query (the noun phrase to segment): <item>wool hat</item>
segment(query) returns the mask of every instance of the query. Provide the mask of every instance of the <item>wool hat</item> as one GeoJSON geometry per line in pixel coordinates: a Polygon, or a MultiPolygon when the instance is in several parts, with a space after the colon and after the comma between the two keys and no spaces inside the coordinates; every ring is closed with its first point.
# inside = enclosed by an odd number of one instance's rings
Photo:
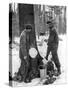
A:
{"type": "Polygon", "coordinates": [[[30,24],[26,24],[25,27],[27,29],[32,29],[32,25],[30,24]]]}

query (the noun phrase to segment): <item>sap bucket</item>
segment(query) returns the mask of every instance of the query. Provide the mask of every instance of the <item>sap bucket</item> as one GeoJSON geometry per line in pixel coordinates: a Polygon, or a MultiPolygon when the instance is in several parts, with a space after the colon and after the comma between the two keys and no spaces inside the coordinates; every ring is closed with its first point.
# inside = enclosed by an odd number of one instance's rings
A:
{"type": "Polygon", "coordinates": [[[39,66],[40,72],[40,76],[41,80],[46,79],[47,73],[47,66],[45,65],[41,65],[39,66]]]}

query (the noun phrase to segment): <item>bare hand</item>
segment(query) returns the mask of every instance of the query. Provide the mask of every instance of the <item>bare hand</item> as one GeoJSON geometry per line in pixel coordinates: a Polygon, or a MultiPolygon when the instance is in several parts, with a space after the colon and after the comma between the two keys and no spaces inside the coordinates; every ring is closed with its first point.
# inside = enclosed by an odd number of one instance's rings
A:
{"type": "Polygon", "coordinates": [[[24,56],[24,59],[27,59],[27,56],[24,56]]]}

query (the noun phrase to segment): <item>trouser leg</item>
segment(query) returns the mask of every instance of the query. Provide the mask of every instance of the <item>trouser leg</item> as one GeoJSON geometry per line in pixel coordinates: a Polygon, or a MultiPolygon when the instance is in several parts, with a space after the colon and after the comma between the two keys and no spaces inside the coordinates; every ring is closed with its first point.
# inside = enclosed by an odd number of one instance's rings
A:
{"type": "Polygon", "coordinates": [[[60,71],[60,64],[59,59],[57,53],[57,51],[56,50],[52,50],[52,57],[54,62],[56,66],[58,71],[60,71]]]}

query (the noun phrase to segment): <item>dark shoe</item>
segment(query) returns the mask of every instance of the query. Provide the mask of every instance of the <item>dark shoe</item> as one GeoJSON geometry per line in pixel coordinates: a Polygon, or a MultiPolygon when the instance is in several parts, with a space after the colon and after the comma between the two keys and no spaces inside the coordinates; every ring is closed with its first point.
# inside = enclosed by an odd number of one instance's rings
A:
{"type": "Polygon", "coordinates": [[[18,76],[13,77],[13,81],[22,82],[23,82],[23,81],[20,75],[18,76]]]}
{"type": "Polygon", "coordinates": [[[54,75],[57,76],[58,76],[62,73],[61,72],[59,69],[58,71],[56,71],[54,75]]]}
{"type": "Polygon", "coordinates": [[[58,77],[61,73],[61,71],[58,71],[58,77]]]}

